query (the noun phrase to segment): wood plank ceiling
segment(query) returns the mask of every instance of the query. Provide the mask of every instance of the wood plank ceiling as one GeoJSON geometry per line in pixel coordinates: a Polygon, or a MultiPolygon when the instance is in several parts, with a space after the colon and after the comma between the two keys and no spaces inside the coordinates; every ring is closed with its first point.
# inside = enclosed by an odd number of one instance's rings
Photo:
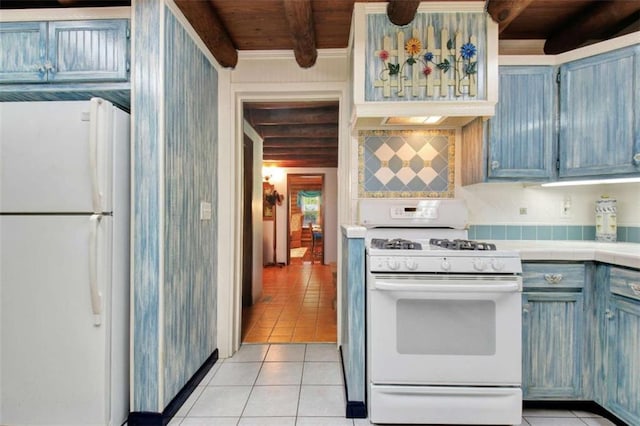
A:
{"type": "MultiPolygon", "coordinates": [[[[238,50],[292,50],[298,63],[303,68],[313,67],[319,49],[347,48],[354,0],[174,0],[221,66],[233,68],[238,62],[238,50]]],[[[543,40],[546,54],[556,54],[634,31],[640,31],[640,0],[486,0],[487,11],[499,25],[499,40],[543,40]]],[[[265,140],[264,157],[270,164],[291,167],[336,167],[337,161],[338,103],[291,103],[263,102],[244,105],[245,117],[265,140]]],[[[73,7],[130,5],[130,0],[1,0],[0,8],[73,7]]],[[[398,25],[404,25],[411,21],[420,2],[416,0],[390,0],[387,9],[390,20],[398,25]]],[[[366,2],[380,2],[384,0],[356,0],[366,2]]]]}

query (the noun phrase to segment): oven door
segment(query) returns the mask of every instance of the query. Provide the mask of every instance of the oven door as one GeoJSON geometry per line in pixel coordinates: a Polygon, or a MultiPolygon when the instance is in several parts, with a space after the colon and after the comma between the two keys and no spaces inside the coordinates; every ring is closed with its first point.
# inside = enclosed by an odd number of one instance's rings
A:
{"type": "Polygon", "coordinates": [[[417,384],[440,385],[519,386],[521,382],[521,278],[517,276],[402,274],[383,275],[368,273],[368,336],[370,379],[373,384],[417,384]]]}

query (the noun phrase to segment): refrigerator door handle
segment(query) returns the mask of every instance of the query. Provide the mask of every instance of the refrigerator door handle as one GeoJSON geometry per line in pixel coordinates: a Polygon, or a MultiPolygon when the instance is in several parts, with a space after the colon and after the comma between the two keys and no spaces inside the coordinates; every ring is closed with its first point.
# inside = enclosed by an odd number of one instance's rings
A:
{"type": "Polygon", "coordinates": [[[98,98],[92,98],[90,102],[90,117],[89,140],[89,158],[91,174],[92,188],[92,203],[94,213],[102,213],[102,193],[99,186],[98,165],[98,150],[99,128],[98,118],[99,114],[99,109],[102,103],[102,99],[98,98]]]}
{"type": "Polygon", "coordinates": [[[92,311],[94,318],[94,326],[101,326],[102,298],[102,294],[98,287],[98,275],[97,271],[98,265],[98,229],[102,215],[95,214],[90,217],[91,224],[89,250],[89,281],[92,311]]]}

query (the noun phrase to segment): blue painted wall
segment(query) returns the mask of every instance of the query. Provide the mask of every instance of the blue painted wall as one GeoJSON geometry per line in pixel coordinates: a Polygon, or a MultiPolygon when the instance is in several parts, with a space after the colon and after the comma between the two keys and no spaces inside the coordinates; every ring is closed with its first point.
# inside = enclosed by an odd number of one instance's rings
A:
{"type": "Polygon", "coordinates": [[[199,202],[205,201],[217,206],[215,189],[217,157],[217,83],[217,72],[193,42],[174,16],[167,10],[165,21],[165,175],[164,321],[164,406],[169,402],[216,348],[216,267],[214,260],[217,255],[217,215],[214,207],[211,220],[199,220],[199,202]]]}
{"type": "Polygon", "coordinates": [[[132,398],[131,411],[142,411],[159,412],[158,402],[159,394],[159,345],[160,269],[161,207],[160,202],[161,174],[159,158],[160,152],[160,136],[161,84],[159,72],[161,59],[159,30],[162,4],[155,0],[134,1],[135,15],[133,42],[136,50],[145,51],[146,55],[139,55],[133,63],[132,84],[132,99],[134,118],[132,122],[132,174],[133,178],[132,187],[132,297],[133,312],[132,325],[132,398]]]}
{"type": "Polygon", "coordinates": [[[214,207],[211,220],[201,221],[199,212],[201,200],[216,206],[217,122],[217,72],[196,46],[172,12],[157,0],[140,0],[135,2],[134,45],[138,52],[145,51],[145,55],[135,55],[132,100],[134,146],[133,221],[133,367],[132,411],[161,412],[216,348],[216,292],[217,218],[214,207]]]}

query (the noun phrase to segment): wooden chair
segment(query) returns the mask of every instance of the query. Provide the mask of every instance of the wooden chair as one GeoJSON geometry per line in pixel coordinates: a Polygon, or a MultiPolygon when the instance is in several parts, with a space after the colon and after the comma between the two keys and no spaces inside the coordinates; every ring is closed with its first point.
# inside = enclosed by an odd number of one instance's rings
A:
{"type": "Polygon", "coordinates": [[[302,246],[302,213],[292,213],[290,219],[290,248],[298,248],[302,246]]]}

